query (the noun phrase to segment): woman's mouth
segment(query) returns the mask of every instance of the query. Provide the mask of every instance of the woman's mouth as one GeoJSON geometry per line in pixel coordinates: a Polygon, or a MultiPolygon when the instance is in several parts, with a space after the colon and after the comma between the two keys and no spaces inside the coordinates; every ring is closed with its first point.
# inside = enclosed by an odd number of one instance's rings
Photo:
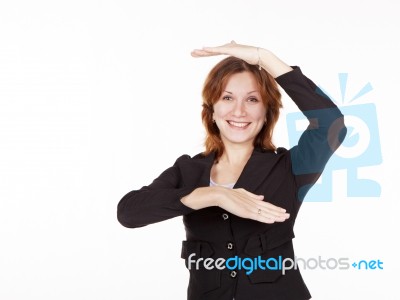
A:
{"type": "Polygon", "coordinates": [[[227,123],[232,127],[239,128],[243,129],[241,128],[246,128],[252,123],[250,122],[237,122],[228,120],[227,123]]]}

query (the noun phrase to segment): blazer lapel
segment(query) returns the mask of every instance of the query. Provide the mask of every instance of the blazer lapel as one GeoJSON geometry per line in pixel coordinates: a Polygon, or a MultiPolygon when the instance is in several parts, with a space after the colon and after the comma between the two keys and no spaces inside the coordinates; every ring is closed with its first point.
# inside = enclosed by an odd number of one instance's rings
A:
{"type": "Polygon", "coordinates": [[[209,186],[210,182],[210,172],[214,161],[215,153],[212,153],[208,155],[203,157],[198,157],[186,160],[182,162],[181,168],[182,180],[185,187],[202,187],[209,186]]]}
{"type": "Polygon", "coordinates": [[[252,192],[256,190],[263,182],[268,175],[272,170],[277,161],[275,154],[272,150],[270,151],[263,151],[259,148],[255,148],[250,158],[246,164],[235,185],[234,184],[234,188],[242,188],[248,191],[252,192]]]}

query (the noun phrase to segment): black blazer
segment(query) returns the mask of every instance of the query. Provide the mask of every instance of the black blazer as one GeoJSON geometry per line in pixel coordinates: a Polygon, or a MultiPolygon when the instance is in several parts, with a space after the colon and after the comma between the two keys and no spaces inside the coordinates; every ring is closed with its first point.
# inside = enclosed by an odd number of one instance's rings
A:
{"type": "MultiPolygon", "coordinates": [[[[302,135],[297,146],[290,149],[279,148],[276,152],[255,148],[251,156],[234,187],[243,188],[255,194],[263,194],[266,201],[286,209],[290,214],[290,218],[283,223],[266,224],[233,215],[218,207],[210,207],[196,211],[182,204],[180,199],[199,187],[210,186],[210,172],[214,159],[214,153],[206,156],[199,154],[192,158],[188,155],[183,155],[177,159],[174,165],[166,170],[149,185],[127,193],[118,204],[118,220],[123,226],[134,228],[143,226],[178,216],[183,216],[187,239],[182,243],[182,256],[188,268],[188,258],[192,253],[192,259],[221,258],[227,259],[231,257],[252,258],[295,259],[292,241],[294,237],[293,228],[298,211],[307,192],[320,176],[327,161],[343,140],[346,133],[342,114],[333,102],[317,88],[315,84],[302,73],[298,66],[293,70],[276,78],[277,82],[293,100],[310,121],[309,127],[302,135]]],[[[297,300],[310,299],[311,297],[298,269],[289,270],[283,275],[281,270],[267,270],[257,269],[247,275],[245,270],[238,267],[233,270],[226,268],[222,270],[215,267],[210,270],[200,263],[198,271],[191,263],[188,291],[188,300],[204,299],[227,300],[261,300],[274,299],[297,300]]]]}

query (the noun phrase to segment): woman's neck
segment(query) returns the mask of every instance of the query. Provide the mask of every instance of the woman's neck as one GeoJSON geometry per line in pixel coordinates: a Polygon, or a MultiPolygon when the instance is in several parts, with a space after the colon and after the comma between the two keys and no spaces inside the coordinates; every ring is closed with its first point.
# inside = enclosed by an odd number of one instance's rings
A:
{"type": "Polygon", "coordinates": [[[224,151],[219,160],[220,161],[225,163],[229,165],[242,165],[242,166],[246,164],[252,153],[254,148],[253,146],[237,145],[225,145],[225,147],[224,151]]]}

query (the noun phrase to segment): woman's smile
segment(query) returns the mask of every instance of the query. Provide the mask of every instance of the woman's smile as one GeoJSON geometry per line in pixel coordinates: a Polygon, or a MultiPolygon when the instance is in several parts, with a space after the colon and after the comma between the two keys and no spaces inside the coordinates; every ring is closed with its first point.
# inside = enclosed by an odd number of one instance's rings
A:
{"type": "Polygon", "coordinates": [[[237,129],[245,129],[252,123],[250,122],[239,122],[228,120],[227,121],[227,122],[232,128],[237,129]]]}

